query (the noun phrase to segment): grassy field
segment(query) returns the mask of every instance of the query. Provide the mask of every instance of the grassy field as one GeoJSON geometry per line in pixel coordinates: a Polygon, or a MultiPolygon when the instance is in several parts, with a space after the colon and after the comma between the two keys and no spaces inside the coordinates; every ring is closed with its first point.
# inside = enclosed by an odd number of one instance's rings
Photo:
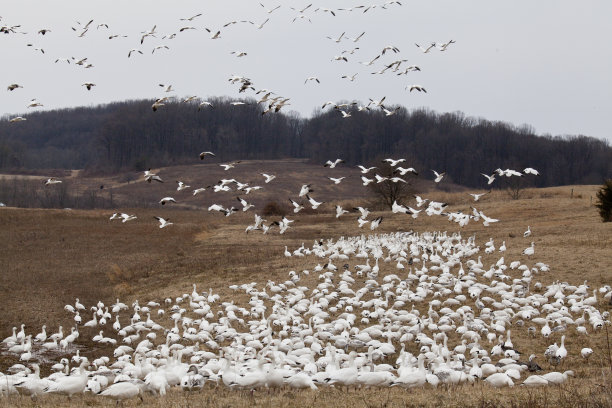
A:
{"type": "MultiPolygon", "coordinates": [[[[59,326],[73,327],[72,316],[63,310],[64,304],[73,304],[76,298],[89,307],[100,300],[109,306],[118,298],[128,304],[137,299],[142,303],[190,293],[195,282],[200,290],[211,288],[225,299],[231,298],[237,303],[246,299],[246,295],[237,295],[227,286],[247,282],[285,281],[289,270],[311,269],[322,260],[313,257],[287,258],[282,255],[286,244],[291,251],[304,243],[308,248],[315,240],[353,236],[371,231],[358,228],[355,213],[335,219],[332,205],[328,203],[319,214],[288,215],[296,220],[286,235],[253,233],[245,234],[244,229],[253,219],[253,210],[228,217],[203,211],[172,208],[120,209],[139,218],[124,224],[107,220],[113,211],[49,210],[0,208],[0,261],[3,265],[0,277],[0,337],[9,336],[13,326],[26,325],[26,332],[36,334],[44,323],[50,333],[59,326]],[[159,230],[154,215],[169,217],[175,225],[159,230]]],[[[400,231],[460,231],[463,237],[476,235],[485,267],[496,262],[501,256],[499,252],[489,255],[483,253],[484,242],[493,237],[497,248],[504,240],[509,250],[504,254],[507,264],[513,260],[528,261],[521,253],[531,242],[535,242],[535,254],[531,261],[549,263],[551,271],[536,277],[545,285],[558,280],[578,285],[587,279],[592,288],[612,283],[612,225],[601,223],[592,202],[597,185],[526,190],[520,200],[510,200],[505,192],[495,191],[477,202],[477,208],[501,221],[489,227],[473,222],[462,229],[442,217],[419,216],[416,220],[404,215],[380,212],[385,217],[377,233],[400,231]],[[528,224],[534,236],[522,238],[528,224]]],[[[319,391],[257,391],[253,394],[211,388],[189,397],[175,390],[163,399],[145,398],[146,406],[357,406],[362,407],[437,406],[612,406],[611,366],[606,331],[592,333],[587,337],[568,329],[566,341],[569,356],[562,369],[573,369],[577,375],[568,385],[537,390],[515,389],[496,390],[481,384],[431,390],[355,390],[323,389],[319,391]],[[578,355],[581,347],[591,347],[595,352],[587,364],[578,355]]],[[[552,370],[541,356],[548,345],[560,341],[560,335],[529,340],[525,328],[512,330],[514,345],[525,354],[536,353],[545,369],[552,370]]],[[[450,193],[431,191],[423,196],[450,203],[449,209],[467,212],[474,203],[466,192],[450,193]]],[[[0,404],[12,406],[69,406],[65,399],[51,396],[34,403],[23,396],[0,400],[0,404]]],[[[81,328],[81,354],[93,357],[109,351],[88,340],[99,330],[81,328]]],[[[112,404],[90,396],[73,398],[73,406],[112,404]]],[[[0,371],[4,371],[18,359],[5,353],[0,356],[0,371]]],[[[381,264],[381,275],[398,272],[393,264],[381,264]]],[[[354,196],[343,201],[346,207],[366,204],[354,196]]],[[[311,287],[318,277],[312,274],[302,282],[311,287]]],[[[610,311],[610,306],[600,300],[599,309],[610,311]]],[[[268,221],[278,220],[280,216],[269,216],[268,221]]],[[[141,182],[138,188],[148,187],[141,182]]]]}

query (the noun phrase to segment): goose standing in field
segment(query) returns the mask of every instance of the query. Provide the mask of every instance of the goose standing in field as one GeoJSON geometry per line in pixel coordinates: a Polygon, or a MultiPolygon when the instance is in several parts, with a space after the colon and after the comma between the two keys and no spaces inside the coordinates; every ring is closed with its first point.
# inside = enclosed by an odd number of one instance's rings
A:
{"type": "Polygon", "coordinates": [[[527,255],[529,257],[533,255],[535,250],[534,247],[534,242],[531,242],[531,246],[523,250],[523,255],[527,255]]]}
{"type": "Polygon", "coordinates": [[[530,226],[528,226],[526,231],[524,232],[523,237],[526,238],[532,235],[532,231],[530,230],[530,226]]]}
{"type": "Polygon", "coordinates": [[[103,397],[109,398],[117,401],[117,404],[122,401],[138,396],[143,403],[142,390],[140,386],[132,382],[126,381],[122,381],[113,384],[102,390],[97,394],[103,397]]]}

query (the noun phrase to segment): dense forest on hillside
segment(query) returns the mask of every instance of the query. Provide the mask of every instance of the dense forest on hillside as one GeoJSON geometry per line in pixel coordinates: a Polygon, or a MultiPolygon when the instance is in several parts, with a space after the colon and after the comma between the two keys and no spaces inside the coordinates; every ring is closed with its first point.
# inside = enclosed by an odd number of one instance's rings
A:
{"type": "Polygon", "coordinates": [[[329,108],[317,111],[311,118],[301,118],[296,114],[279,112],[262,115],[262,107],[253,100],[245,100],[245,105],[233,106],[227,98],[210,99],[213,106],[199,109],[197,103],[168,102],[154,113],[151,100],[128,101],[98,106],[29,113],[24,122],[10,123],[6,118],[0,122],[0,169],[6,171],[84,168],[93,173],[110,173],[122,170],[140,170],[152,167],[193,163],[202,150],[214,151],[220,161],[243,159],[273,159],[293,157],[304,157],[323,164],[327,159],[343,158],[349,164],[372,164],[385,157],[406,158],[408,164],[420,170],[424,177],[433,178],[430,169],[446,171],[450,180],[458,184],[473,187],[483,186],[483,178],[479,173],[492,173],[494,169],[535,167],[543,175],[535,180],[536,186],[575,184],[597,184],[612,176],[612,148],[605,141],[584,136],[537,136],[528,126],[516,127],[506,123],[470,118],[459,112],[441,114],[423,109],[408,111],[404,107],[388,117],[380,108],[359,111],[355,104],[343,109],[352,114],[344,119],[337,109],[329,108]]]}

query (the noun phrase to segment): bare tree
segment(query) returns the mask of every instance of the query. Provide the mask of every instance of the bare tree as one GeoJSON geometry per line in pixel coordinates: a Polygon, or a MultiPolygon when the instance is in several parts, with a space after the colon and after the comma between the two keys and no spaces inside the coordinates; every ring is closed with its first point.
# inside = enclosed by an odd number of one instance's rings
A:
{"type": "Polygon", "coordinates": [[[369,184],[370,190],[376,199],[376,203],[382,207],[391,208],[395,201],[400,204],[406,199],[413,196],[416,191],[412,183],[413,173],[408,173],[404,176],[400,176],[395,170],[395,168],[386,163],[379,166],[376,175],[382,179],[375,178],[374,181],[369,184]]]}

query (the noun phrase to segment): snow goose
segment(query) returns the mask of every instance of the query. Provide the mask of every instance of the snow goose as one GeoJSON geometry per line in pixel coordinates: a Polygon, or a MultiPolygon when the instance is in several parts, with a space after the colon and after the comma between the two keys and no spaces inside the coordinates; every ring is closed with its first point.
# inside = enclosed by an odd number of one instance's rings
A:
{"type": "Polygon", "coordinates": [[[527,248],[522,251],[523,255],[527,255],[529,257],[533,255],[535,250],[534,247],[534,242],[532,242],[530,247],[527,248]]]}
{"type": "Polygon", "coordinates": [[[254,206],[253,204],[249,203],[245,200],[239,197],[237,197],[237,199],[241,204],[243,207],[242,211],[245,212],[251,208],[255,207],[254,206]]]}
{"type": "Polygon", "coordinates": [[[158,202],[162,205],[165,205],[167,203],[171,203],[169,202],[176,203],[176,200],[172,197],[164,197],[158,202]]]}
{"type": "Polygon", "coordinates": [[[431,49],[435,47],[435,42],[432,42],[428,47],[424,47],[416,43],[414,44],[424,53],[428,53],[431,49]]]}
{"type": "Polygon", "coordinates": [[[319,202],[314,199],[307,194],[306,193],[306,197],[311,205],[312,209],[317,209],[320,205],[324,203],[325,202],[319,202]]]}
{"type": "Polygon", "coordinates": [[[212,152],[208,151],[204,151],[200,153],[199,156],[201,160],[204,160],[205,157],[210,156],[215,157],[216,155],[212,152]]]}
{"type": "Polygon", "coordinates": [[[343,163],[345,163],[345,161],[341,159],[337,159],[334,161],[328,160],[324,165],[324,167],[335,168],[338,164],[343,163]]]}
{"type": "Polygon", "coordinates": [[[277,177],[274,175],[270,175],[265,173],[261,173],[265,178],[265,183],[268,183],[275,179],[277,177]]]}
{"type": "Polygon", "coordinates": [[[156,219],[160,222],[159,228],[164,228],[168,226],[174,224],[171,222],[169,222],[169,219],[165,219],[161,217],[155,216],[153,217],[156,219]]]}
{"type": "Polygon", "coordinates": [[[115,400],[119,403],[121,401],[132,398],[138,396],[142,402],[143,401],[142,394],[142,390],[140,386],[132,382],[126,381],[122,381],[113,384],[98,393],[98,395],[115,400]]]}
{"type": "Polygon", "coordinates": [[[434,181],[435,183],[439,183],[443,178],[445,176],[446,172],[438,173],[437,171],[433,170],[435,177],[434,181]]]}

